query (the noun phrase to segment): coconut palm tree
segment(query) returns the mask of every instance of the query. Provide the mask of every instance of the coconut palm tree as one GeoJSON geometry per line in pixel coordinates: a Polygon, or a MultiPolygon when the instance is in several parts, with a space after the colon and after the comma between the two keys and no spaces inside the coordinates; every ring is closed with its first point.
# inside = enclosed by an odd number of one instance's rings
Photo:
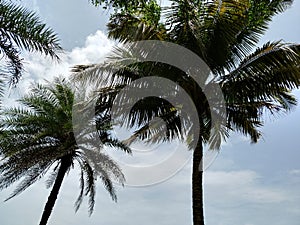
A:
{"type": "Polygon", "coordinates": [[[127,10],[131,8],[135,8],[140,6],[144,6],[150,0],[90,0],[91,3],[95,6],[103,6],[104,9],[112,8],[112,7],[116,10],[127,10]]]}
{"type": "Polygon", "coordinates": [[[118,200],[116,194],[112,179],[122,184],[124,181],[124,177],[121,171],[118,167],[105,153],[103,148],[107,146],[121,149],[127,152],[131,152],[129,148],[109,135],[110,125],[104,114],[95,118],[98,129],[97,133],[83,131],[79,144],[73,132],[72,111],[74,100],[74,92],[68,82],[63,79],[56,78],[54,82],[43,85],[37,84],[32,87],[29,94],[18,100],[24,107],[16,107],[3,110],[0,125],[0,151],[1,155],[0,168],[0,189],[6,188],[22,179],[18,186],[7,200],[12,198],[19,194],[50,172],[47,182],[47,188],[53,187],[47,200],[39,225],[46,225],[52,211],[63,181],[69,171],[77,165],[80,172],[80,193],[75,203],[75,209],[78,210],[82,202],[84,196],[88,196],[89,208],[89,214],[93,212],[95,201],[96,183],[96,179],[100,178],[111,197],[114,201],[118,200]],[[102,142],[101,146],[92,141],[96,136],[100,138],[102,142]]]}
{"type": "Polygon", "coordinates": [[[62,49],[57,36],[50,28],[47,28],[45,24],[40,21],[36,14],[28,10],[9,1],[1,0],[0,3],[0,53],[1,59],[7,64],[1,64],[0,71],[0,76],[2,83],[4,78],[9,78],[9,84],[16,84],[22,74],[23,66],[22,59],[20,56],[21,51],[24,50],[31,52],[35,51],[49,56],[55,59],[59,59],[58,54],[62,49]]]}
{"type": "MultiPolygon", "coordinates": [[[[198,55],[209,67],[213,74],[212,80],[219,85],[222,90],[226,104],[226,115],[219,115],[226,120],[225,126],[218,127],[216,134],[212,134],[208,128],[212,126],[210,110],[206,97],[203,91],[189,75],[176,69],[158,62],[136,63],[123,67],[119,71],[115,70],[118,61],[126,60],[132,56],[130,52],[122,50],[118,50],[118,55],[111,63],[114,70],[110,70],[108,64],[103,65],[77,66],[74,70],[74,79],[89,82],[96,82],[101,76],[101,82],[106,81],[103,77],[109,74],[110,79],[108,84],[115,93],[111,95],[111,103],[113,103],[117,92],[137,79],[147,76],[158,76],[167,78],[175,82],[186,91],[196,106],[201,130],[196,147],[193,154],[192,191],[193,201],[193,221],[195,225],[204,225],[202,181],[202,170],[198,170],[202,157],[204,144],[212,140],[210,135],[216,135],[217,137],[212,145],[213,148],[218,148],[221,142],[234,130],[250,137],[253,142],[257,142],[261,135],[259,128],[263,125],[265,112],[275,114],[289,111],[296,101],[290,90],[300,87],[300,45],[285,43],[280,41],[268,42],[261,47],[257,47],[260,38],[268,28],[268,24],[274,16],[282,12],[292,4],[292,0],[233,0],[213,1],[171,0],[171,6],[161,9],[155,0],[150,2],[147,7],[131,9],[127,11],[118,12],[112,16],[108,26],[110,38],[126,42],[154,39],[166,41],[181,45],[198,55]]],[[[174,111],[174,107],[167,104],[153,104],[153,99],[148,98],[130,111],[130,117],[127,121],[130,127],[145,124],[141,129],[137,130],[135,137],[148,138],[154,133],[149,126],[150,121],[155,117],[170,118],[165,120],[169,125],[166,133],[159,134],[172,138],[180,136],[182,124],[178,123],[174,111]],[[172,130],[174,135],[169,135],[172,130]]],[[[201,79],[206,81],[207,75],[201,79]]],[[[159,140],[166,140],[162,136],[159,140]]],[[[151,51],[155,51],[155,45],[151,51]]]]}

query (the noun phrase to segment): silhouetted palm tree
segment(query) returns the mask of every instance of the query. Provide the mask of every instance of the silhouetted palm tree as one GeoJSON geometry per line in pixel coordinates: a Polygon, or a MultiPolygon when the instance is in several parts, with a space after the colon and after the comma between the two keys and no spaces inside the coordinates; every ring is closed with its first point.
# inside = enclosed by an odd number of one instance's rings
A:
{"type": "MultiPolygon", "coordinates": [[[[221,87],[226,104],[226,115],[218,115],[226,120],[225,126],[216,127],[217,132],[212,134],[210,128],[213,124],[211,120],[211,109],[203,91],[189,75],[171,66],[156,62],[136,63],[129,66],[121,67],[119,71],[109,70],[109,66],[114,69],[123,61],[134,58],[129,49],[125,50],[117,50],[117,57],[104,65],[78,66],[74,69],[74,79],[86,82],[99,82],[99,74],[101,83],[109,86],[112,91],[108,94],[103,91],[102,95],[111,95],[111,105],[117,93],[125,86],[140,78],[151,76],[159,76],[172,80],[185,90],[193,101],[197,109],[201,132],[193,156],[192,192],[193,198],[193,217],[194,225],[204,225],[202,182],[202,171],[198,169],[202,158],[203,144],[211,141],[211,135],[215,135],[214,143],[208,143],[214,148],[218,148],[223,140],[229,135],[230,131],[236,131],[248,136],[256,143],[261,135],[259,129],[263,125],[265,112],[278,113],[287,111],[297,102],[290,90],[300,87],[300,48],[299,44],[289,44],[276,41],[266,43],[261,48],[256,47],[260,38],[268,28],[268,24],[275,15],[282,12],[292,4],[292,0],[233,0],[213,1],[171,0],[172,5],[162,10],[155,1],[150,1],[147,7],[131,9],[119,12],[113,15],[108,25],[109,37],[126,43],[143,40],[160,40],[175,43],[187,48],[199,56],[209,67],[214,75],[210,78],[221,87]],[[109,79],[102,79],[108,75],[109,79]]],[[[163,140],[167,137],[173,137],[180,136],[182,126],[174,115],[174,106],[161,102],[153,104],[156,100],[148,98],[131,110],[130,118],[126,121],[129,127],[136,127],[136,125],[147,124],[135,133],[135,137],[143,138],[151,138],[153,133],[149,124],[152,119],[158,116],[162,118],[169,124],[167,132],[159,139],[163,140]]],[[[204,74],[201,80],[208,80],[210,74],[204,74]]],[[[141,58],[149,52],[142,52],[137,58],[141,58]]],[[[178,54],[182,61],[189,60],[178,54]]],[[[155,52],[155,45],[151,50],[151,53],[155,52]]]]}
{"type": "Polygon", "coordinates": [[[40,225],[45,225],[49,218],[61,187],[63,180],[70,170],[74,168],[74,165],[78,165],[80,170],[80,193],[75,204],[76,211],[78,210],[82,202],[84,196],[89,196],[89,212],[92,213],[95,202],[95,191],[96,179],[100,178],[113,200],[117,200],[112,178],[123,185],[124,177],[121,171],[118,167],[105,153],[103,148],[107,146],[121,149],[127,152],[131,152],[129,148],[110,136],[110,126],[107,122],[104,117],[100,117],[94,118],[98,128],[97,132],[84,133],[80,139],[81,144],[77,144],[73,130],[72,115],[72,111],[74,100],[74,92],[68,82],[64,80],[56,78],[54,82],[46,85],[36,85],[31,89],[29,94],[18,101],[25,107],[17,107],[3,110],[0,125],[0,151],[1,155],[0,168],[0,189],[6,188],[20,180],[19,184],[9,199],[19,194],[44,176],[52,171],[47,182],[47,186],[52,188],[46,204],[41,218],[40,225]],[[92,141],[96,136],[100,138],[103,144],[99,145],[92,141]]]}

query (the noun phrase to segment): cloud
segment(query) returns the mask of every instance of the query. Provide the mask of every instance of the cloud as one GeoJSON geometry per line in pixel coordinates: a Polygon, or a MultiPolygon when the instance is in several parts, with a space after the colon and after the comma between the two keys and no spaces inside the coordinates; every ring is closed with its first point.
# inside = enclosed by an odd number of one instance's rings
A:
{"type": "Polygon", "coordinates": [[[292,175],[296,176],[300,176],[300,170],[298,169],[293,170],[289,171],[289,174],[292,175]]]}
{"type": "Polygon", "coordinates": [[[213,194],[213,201],[218,202],[221,204],[240,204],[241,202],[248,203],[262,204],[269,203],[279,203],[285,201],[289,199],[288,195],[283,191],[277,188],[273,187],[269,187],[262,185],[262,181],[265,179],[256,172],[249,170],[243,171],[231,171],[227,172],[221,171],[212,171],[206,172],[205,177],[205,184],[206,188],[210,191],[217,191],[221,186],[223,191],[213,194]],[[230,201],[226,201],[226,199],[231,199],[230,201]]]}
{"type": "Polygon", "coordinates": [[[28,91],[30,85],[35,82],[44,83],[46,80],[51,81],[54,77],[59,76],[63,76],[68,77],[70,74],[70,69],[74,66],[78,64],[83,64],[98,63],[103,62],[105,58],[113,48],[114,42],[109,40],[105,34],[101,31],[99,29],[96,33],[88,36],[83,47],[77,47],[68,52],[61,55],[61,61],[59,62],[54,61],[50,58],[40,54],[36,53],[23,53],[25,72],[16,88],[9,90],[6,95],[6,99],[4,101],[4,105],[13,105],[16,99],[20,98],[22,95],[28,91]]]}
{"type": "Polygon", "coordinates": [[[84,64],[101,62],[107,54],[109,54],[112,49],[113,45],[114,47],[114,42],[113,42],[107,38],[107,37],[102,31],[98,30],[94,35],[91,35],[87,37],[85,44],[85,46],[81,48],[75,48],[70,52],[69,57],[69,61],[73,63],[74,64],[84,64]]]}
{"type": "Polygon", "coordinates": [[[299,212],[299,192],[293,180],[287,176],[270,178],[262,175],[256,171],[248,170],[233,170],[231,171],[209,171],[205,173],[205,181],[204,190],[207,224],[227,225],[234,224],[240,224],[247,225],[249,224],[262,225],[267,223],[276,225],[291,224],[295,224],[300,216],[299,212]],[[276,182],[270,182],[270,180],[276,180],[276,182]]]}
{"type": "Polygon", "coordinates": [[[114,45],[114,42],[110,41],[107,37],[102,31],[98,30],[95,34],[89,35],[86,39],[84,47],[76,47],[69,52],[67,52],[61,56],[61,62],[59,63],[53,62],[49,57],[45,58],[44,56],[36,54],[26,54],[25,57],[28,62],[25,66],[26,73],[23,81],[30,78],[36,81],[41,81],[44,79],[50,79],[55,76],[61,75],[68,76],[70,73],[70,68],[78,64],[85,64],[98,63],[102,62],[112,49],[114,45]]]}

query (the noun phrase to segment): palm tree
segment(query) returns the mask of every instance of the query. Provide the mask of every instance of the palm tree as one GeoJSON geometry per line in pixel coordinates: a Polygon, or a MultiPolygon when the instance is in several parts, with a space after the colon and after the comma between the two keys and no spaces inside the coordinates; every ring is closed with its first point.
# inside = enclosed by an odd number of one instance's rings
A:
{"type": "Polygon", "coordinates": [[[22,73],[23,67],[22,60],[20,57],[20,51],[25,50],[31,52],[35,51],[49,56],[55,59],[59,59],[58,53],[63,49],[60,46],[59,41],[56,34],[42,22],[40,20],[35,13],[31,12],[24,8],[16,5],[10,1],[0,0],[0,53],[1,57],[7,64],[1,64],[0,70],[1,80],[3,83],[3,78],[9,78],[9,83],[15,85],[19,79],[22,73]]]}
{"type": "Polygon", "coordinates": [[[112,7],[116,10],[127,10],[131,8],[135,8],[139,6],[144,6],[150,0],[90,0],[90,1],[94,6],[98,6],[102,5],[104,9],[112,8],[112,7]]]}
{"type": "Polygon", "coordinates": [[[38,84],[31,88],[31,92],[18,101],[25,107],[18,107],[3,110],[1,119],[0,138],[0,150],[1,154],[0,169],[0,189],[6,188],[22,179],[18,186],[7,200],[12,198],[19,194],[43,177],[52,171],[47,182],[47,187],[53,187],[47,201],[39,225],[46,225],[52,211],[64,178],[75,165],[78,165],[80,170],[80,193],[75,203],[75,209],[78,210],[82,202],[84,196],[88,196],[89,204],[89,214],[93,212],[95,201],[95,191],[96,179],[100,178],[111,197],[114,201],[118,200],[116,194],[112,179],[122,184],[124,181],[124,177],[121,171],[118,167],[104,152],[103,148],[107,146],[121,149],[127,152],[131,152],[129,148],[109,135],[110,126],[104,114],[95,118],[98,129],[97,133],[86,133],[80,138],[83,144],[77,144],[73,131],[72,116],[72,111],[74,100],[74,92],[68,82],[63,79],[56,78],[54,82],[43,85],[38,84]],[[100,138],[103,144],[99,146],[90,140],[95,138],[96,136],[100,138]]]}
{"type": "MultiPolygon", "coordinates": [[[[86,82],[94,82],[98,80],[100,75],[102,84],[110,85],[114,93],[110,95],[112,104],[117,92],[137,79],[147,76],[159,76],[167,78],[175,82],[187,92],[196,106],[201,130],[197,145],[193,154],[192,190],[193,202],[193,219],[194,225],[204,225],[202,181],[203,172],[197,168],[202,160],[203,145],[211,140],[209,136],[214,135],[218,137],[211,147],[218,148],[221,142],[227,138],[231,131],[236,131],[250,137],[253,142],[257,142],[261,135],[259,128],[263,125],[265,113],[275,114],[289,111],[296,101],[290,90],[300,87],[300,45],[284,43],[276,41],[267,43],[260,47],[256,47],[260,38],[268,28],[268,24],[274,16],[282,12],[292,4],[292,0],[234,0],[212,1],[172,0],[172,6],[161,9],[154,0],[147,7],[131,9],[115,13],[108,24],[109,37],[124,42],[147,40],[151,39],[168,41],[185,47],[199,56],[210,68],[213,73],[213,79],[222,89],[226,105],[226,115],[219,115],[227,120],[225,126],[219,127],[217,134],[212,134],[208,128],[212,125],[210,112],[206,97],[201,89],[191,77],[175,68],[156,62],[136,63],[118,70],[109,70],[107,65],[78,66],[74,68],[74,80],[80,80],[86,82]],[[109,73],[109,84],[103,77],[109,73]]],[[[141,129],[137,130],[135,137],[148,138],[154,133],[149,126],[150,121],[155,117],[160,116],[169,124],[167,132],[161,135],[172,138],[180,136],[182,126],[174,115],[174,107],[167,104],[151,104],[155,101],[148,98],[130,111],[130,117],[127,121],[129,127],[144,124],[141,129]]],[[[130,59],[130,52],[121,50],[111,63],[112,69],[120,61],[130,59]]],[[[166,140],[162,136],[159,140],[166,140]]]]}

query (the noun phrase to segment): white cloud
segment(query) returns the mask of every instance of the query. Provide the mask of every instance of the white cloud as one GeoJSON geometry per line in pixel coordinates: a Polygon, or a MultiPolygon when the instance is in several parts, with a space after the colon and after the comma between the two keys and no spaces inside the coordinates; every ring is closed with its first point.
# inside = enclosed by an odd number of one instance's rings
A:
{"type": "Polygon", "coordinates": [[[70,54],[68,55],[69,57],[69,61],[73,63],[74,64],[80,64],[95,63],[103,60],[106,55],[111,51],[114,44],[111,40],[109,40],[105,34],[101,31],[99,30],[93,35],[88,36],[86,40],[85,45],[83,48],[74,48],[70,54]]]}
{"type": "Polygon", "coordinates": [[[111,50],[114,45],[114,43],[108,39],[106,35],[100,30],[93,34],[88,36],[85,43],[84,47],[75,47],[71,52],[67,52],[61,56],[61,62],[57,63],[50,59],[40,55],[34,54],[27,54],[26,61],[28,61],[25,67],[27,72],[24,77],[23,82],[30,78],[36,81],[40,81],[44,79],[50,79],[55,76],[61,75],[67,76],[70,72],[70,68],[78,64],[83,64],[98,63],[102,62],[111,50]]]}
{"type": "Polygon", "coordinates": [[[252,171],[248,170],[250,171],[232,171],[228,172],[222,171],[212,171],[214,172],[209,171],[205,173],[205,184],[208,185],[222,185],[230,186],[245,185],[252,184],[259,176],[256,172],[252,171]]]}
{"type": "Polygon", "coordinates": [[[296,224],[297,216],[299,219],[299,191],[292,180],[288,176],[280,177],[267,177],[262,175],[256,171],[248,170],[232,170],[230,171],[209,171],[205,173],[205,183],[204,188],[205,208],[207,224],[227,225],[234,224],[249,224],[262,225],[267,223],[276,225],[291,224],[296,224]],[[276,182],[269,182],[273,180],[276,182]]]}
{"type": "Polygon", "coordinates": [[[36,53],[23,53],[25,72],[22,78],[17,86],[17,88],[10,90],[4,102],[5,105],[13,105],[15,100],[21,97],[28,89],[31,84],[35,82],[43,83],[46,80],[51,81],[54,77],[62,75],[67,77],[70,73],[70,69],[74,66],[78,64],[83,64],[98,63],[102,62],[114,46],[114,42],[110,41],[107,37],[102,31],[98,30],[95,34],[89,35],[86,39],[85,45],[82,47],[76,47],[71,51],[61,55],[61,61],[59,62],[54,61],[50,58],[36,53]]]}
{"type": "Polygon", "coordinates": [[[296,176],[300,176],[300,170],[298,169],[293,170],[289,171],[289,174],[292,175],[296,176]]]}
{"type": "Polygon", "coordinates": [[[205,173],[205,186],[209,191],[214,191],[222,187],[222,191],[218,191],[219,193],[210,194],[214,196],[212,201],[219,202],[224,205],[224,202],[236,204],[240,204],[242,202],[255,203],[259,204],[268,203],[279,203],[289,199],[288,195],[283,191],[274,187],[268,187],[262,184],[264,177],[260,176],[257,172],[248,170],[243,171],[231,171],[227,172],[221,171],[209,171],[205,173]],[[219,195],[219,199],[215,197],[219,195]],[[230,201],[226,201],[227,198],[230,201]]]}

